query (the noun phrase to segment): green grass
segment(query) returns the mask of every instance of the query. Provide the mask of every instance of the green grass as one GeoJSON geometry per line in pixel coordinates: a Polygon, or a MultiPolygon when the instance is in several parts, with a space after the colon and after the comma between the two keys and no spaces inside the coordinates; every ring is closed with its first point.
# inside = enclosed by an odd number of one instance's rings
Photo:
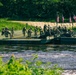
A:
{"type": "Polygon", "coordinates": [[[23,27],[26,27],[27,29],[32,28],[33,31],[35,27],[33,26],[29,26],[31,25],[25,24],[17,23],[9,21],[6,19],[0,19],[0,30],[1,32],[2,28],[8,27],[10,31],[13,26],[14,30],[22,30],[23,27]]]}
{"type": "Polygon", "coordinates": [[[20,57],[20,59],[16,59],[14,55],[13,54],[8,62],[3,62],[1,57],[0,59],[0,75],[61,75],[62,73],[62,69],[58,67],[56,66],[58,65],[55,65],[51,67],[50,66],[51,64],[49,62],[44,64],[44,63],[41,62],[43,61],[37,60],[37,55],[36,55],[31,59],[29,60],[31,61],[27,60],[24,62],[23,61],[20,57]]]}

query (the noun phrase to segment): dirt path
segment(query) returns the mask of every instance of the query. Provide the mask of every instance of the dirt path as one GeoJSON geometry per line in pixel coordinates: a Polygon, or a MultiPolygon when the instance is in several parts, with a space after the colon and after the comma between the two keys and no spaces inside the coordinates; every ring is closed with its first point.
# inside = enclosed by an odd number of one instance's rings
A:
{"type": "Polygon", "coordinates": [[[11,21],[14,22],[25,24],[28,23],[30,25],[37,26],[41,26],[43,29],[44,24],[49,25],[52,27],[57,26],[62,26],[71,27],[73,27],[71,26],[76,27],[76,23],[65,23],[61,24],[63,23],[60,23],[56,24],[58,23],[46,22],[40,22],[28,21],[11,21]]]}
{"type": "Polygon", "coordinates": [[[43,29],[44,24],[52,26],[56,26],[56,23],[46,22],[39,22],[27,21],[13,21],[11,22],[16,22],[24,24],[28,23],[30,25],[37,26],[41,26],[43,29]]]}

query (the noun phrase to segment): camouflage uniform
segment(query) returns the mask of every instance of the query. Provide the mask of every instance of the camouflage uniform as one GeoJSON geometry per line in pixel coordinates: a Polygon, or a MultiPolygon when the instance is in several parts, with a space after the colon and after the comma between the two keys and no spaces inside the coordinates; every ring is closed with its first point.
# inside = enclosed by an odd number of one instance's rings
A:
{"type": "Polygon", "coordinates": [[[14,28],[12,26],[11,31],[11,36],[13,37],[14,32],[14,28]]]}
{"type": "Polygon", "coordinates": [[[8,28],[5,28],[5,33],[4,33],[6,38],[7,36],[8,38],[8,34],[10,34],[11,37],[11,33],[10,33],[8,28]]]}
{"type": "Polygon", "coordinates": [[[44,34],[42,28],[40,26],[40,36],[44,34]]]}
{"type": "Polygon", "coordinates": [[[33,35],[37,36],[38,34],[37,35],[38,31],[38,27],[36,26],[34,30],[35,34],[33,35]]]}
{"type": "Polygon", "coordinates": [[[45,34],[47,31],[47,25],[45,24],[43,29],[45,34]]]}
{"type": "Polygon", "coordinates": [[[1,35],[4,35],[5,31],[4,27],[1,32],[1,35]]]}
{"type": "Polygon", "coordinates": [[[64,27],[63,29],[63,33],[66,33],[68,31],[67,27],[64,27]]]}
{"type": "Polygon", "coordinates": [[[51,36],[51,28],[49,28],[48,31],[48,36],[51,36]]]}
{"type": "Polygon", "coordinates": [[[32,31],[31,27],[28,31],[28,37],[31,37],[32,31]]]}
{"type": "Polygon", "coordinates": [[[24,26],[22,30],[23,36],[25,36],[26,28],[24,26]]]}

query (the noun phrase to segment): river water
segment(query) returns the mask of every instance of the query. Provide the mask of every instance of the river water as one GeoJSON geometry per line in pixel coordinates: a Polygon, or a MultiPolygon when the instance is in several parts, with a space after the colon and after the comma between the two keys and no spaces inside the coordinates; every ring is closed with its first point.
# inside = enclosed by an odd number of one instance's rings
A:
{"type": "MultiPolygon", "coordinates": [[[[44,62],[51,62],[53,64],[58,64],[58,66],[59,66],[66,70],[75,70],[76,72],[76,45],[0,45],[0,56],[2,56],[4,61],[7,61],[11,56],[13,54],[17,57],[15,58],[20,58],[20,57],[24,59],[24,60],[32,58],[33,54],[37,54],[38,55],[38,59],[43,61],[44,62]]],[[[73,74],[69,74],[67,75],[71,75],[73,74]]]]}

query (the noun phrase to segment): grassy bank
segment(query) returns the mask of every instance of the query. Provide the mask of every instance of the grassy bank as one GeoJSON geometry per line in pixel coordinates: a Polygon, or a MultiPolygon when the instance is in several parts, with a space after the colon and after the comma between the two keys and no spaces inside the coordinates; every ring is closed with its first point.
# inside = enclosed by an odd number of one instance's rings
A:
{"type": "Polygon", "coordinates": [[[29,60],[31,61],[27,60],[23,63],[23,61],[20,57],[20,59],[16,59],[14,55],[13,54],[8,62],[3,62],[1,58],[0,61],[0,75],[61,75],[62,71],[63,70],[55,65],[51,67],[48,65],[52,65],[48,63],[44,63],[46,64],[42,63],[42,61],[37,60],[37,55],[36,55],[31,59],[29,60]]]}
{"type": "Polygon", "coordinates": [[[26,27],[27,29],[32,28],[34,30],[35,27],[33,26],[29,26],[31,25],[25,24],[17,23],[9,21],[6,19],[0,19],[0,30],[1,32],[2,28],[8,27],[10,31],[13,26],[14,30],[22,30],[23,27],[26,27]]]}
{"type": "MultiPolygon", "coordinates": [[[[22,30],[23,27],[25,26],[27,29],[32,28],[33,31],[35,27],[34,26],[38,25],[38,26],[42,26],[43,28],[44,24],[48,25],[49,24],[50,26],[54,26],[53,22],[52,24],[48,22],[35,22],[34,21],[32,22],[30,21],[30,22],[28,22],[28,24],[26,24],[26,22],[16,21],[16,22],[11,21],[6,18],[6,19],[0,19],[0,32],[2,30],[2,28],[7,27],[11,30],[12,27],[14,27],[14,30],[22,30]],[[32,26],[31,24],[33,24],[32,26]],[[36,25],[34,25],[35,23],[36,25]],[[29,24],[29,25],[28,25],[29,24]]],[[[70,28],[70,29],[73,29],[74,31],[76,31],[76,26],[73,27],[73,28],[72,27],[69,27],[68,23],[66,23],[66,27],[70,28]]],[[[59,24],[60,24],[60,23],[59,24]]],[[[64,24],[65,25],[65,24],[64,24]]]]}

